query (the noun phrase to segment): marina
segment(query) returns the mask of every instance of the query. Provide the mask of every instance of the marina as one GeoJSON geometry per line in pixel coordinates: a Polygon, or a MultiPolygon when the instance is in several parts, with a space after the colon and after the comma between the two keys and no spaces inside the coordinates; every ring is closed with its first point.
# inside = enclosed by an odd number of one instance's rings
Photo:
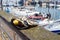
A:
{"type": "MultiPolygon", "coordinates": [[[[32,23],[32,24],[34,23],[34,24],[36,24],[36,25],[40,25],[40,26],[46,26],[46,25],[49,25],[55,22],[54,21],[58,20],[58,19],[60,19],[60,14],[59,13],[60,13],[59,7],[60,7],[59,3],[60,4],[60,2],[57,1],[55,0],[55,1],[34,1],[33,2],[29,0],[29,1],[24,1],[22,0],[22,1],[19,1],[19,0],[16,1],[12,1],[12,0],[9,1],[6,0],[5,2],[4,0],[2,2],[4,2],[4,3],[2,4],[3,8],[2,9],[8,13],[8,14],[12,14],[14,16],[18,17],[18,18],[22,18],[22,20],[26,21],[25,20],[29,19],[30,21],[33,21],[31,23],[29,21],[27,21],[28,23],[27,24],[31,24],[32,23]],[[21,3],[22,5],[18,4],[21,3]],[[9,3],[11,3],[10,5],[9,3]],[[19,5],[20,5],[20,8],[19,5]],[[8,3],[8,2],[10,2],[8,3]],[[14,2],[12,3],[12,2],[14,2]],[[20,2],[18,3],[18,2],[20,2]],[[28,2],[30,2],[28,3],[28,2]],[[22,5],[24,5],[22,6],[22,5]],[[23,14],[25,14],[23,15],[23,14]],[[24,20],[24,19],[26,19],[24,20]],[[22,3],[21,2],[22,2],[22,3]],[[25,3],[25,4],[24,4],[25,3]],[[27,3],[27,4],[26,3],[27,3]],[[29,4],[29,5],[28,5],[29,4]]],[[[14,19],[13,17],[12,19],[14,19]]]]}
{"type": "MultiPolygon", "coordinates": [[[[60,1],[58,0],[53,1],[55,0],[15,0],[17,1],[11,0],[5,0],[7,1],[1,0],[0,3],[0,10],[1,8],[0,13],[0,17],[2,17],[2,18],[7,20],[7,22],[8,22],[15,27],[20,30],[27,30],[31,28],[38,27],[39,30],[41,26],[42,27],[44,31],[45,28],[45,30],[56,34],[60,34],[60,24],[59,26],[60,22],[60,1]],[[5,16],[4,14],[5,12],[5,16]]],[[[33,39],[33,38],[27,35],[29,37],[28,40],[29,38],[33,39]]],[[[23,31],[22,31],[23,33],[25,32],[23,31]]],[[[25,33],[25,35],[26,35],[26,34],[25,33]]]]}

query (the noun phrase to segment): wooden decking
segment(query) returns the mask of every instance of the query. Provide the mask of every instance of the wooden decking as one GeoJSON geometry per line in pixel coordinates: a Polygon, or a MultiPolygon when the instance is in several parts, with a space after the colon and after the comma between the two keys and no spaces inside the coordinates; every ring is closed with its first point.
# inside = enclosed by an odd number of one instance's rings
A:
{"type": "MultiPolygon", "coordinates": [[[[36,27],[32,28],[24,30],[19,30],[30,38],[32,39],[30,40],[60,40],[60,35],[55,34],[46,30],[42,27],[36,27]]],[[[9,14],[4,13],[6,12],[0,11],[0,15],[4,17],[8,22],[12,16],[9,14]],[[10,16],[10,17],[9,18],[9,16],[10,16]]],[[[1,37],[0,36],[0,38],[1,38],[1,37]]]]}
{"type": "Polygon", "coordinates": [[[0,40],[2,40],[1,29],[0,31],[0,40]]]}

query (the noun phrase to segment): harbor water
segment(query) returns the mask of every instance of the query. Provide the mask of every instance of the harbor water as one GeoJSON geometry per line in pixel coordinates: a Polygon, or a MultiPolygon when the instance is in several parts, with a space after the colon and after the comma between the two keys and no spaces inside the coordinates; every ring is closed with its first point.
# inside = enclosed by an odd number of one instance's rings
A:
{"type": "Polygon", "coordinates": [[[36,11],[47,14],[50,13],[51,15],[51,19],[55,19],[54,20],[60,19],[60,10],[59,9],[51,8],[44,8],[37,6],[35,7],[36,11]],[[48,10],[49,10],[49,11],[48,12],[48,10]]]}
{"type": "MultiPolygon", "coordinates": [[[[51,19],[58,20],[56,19],[60,19],[60,10],[52,8],[45,8],[39,7],[35,7],[35,10],[41,13],[46,14],[50,13],[51,15],[51,19]],[[48,11],[49,9],[49,13],[48,11]]],[[[10,8],[8,9],[7,7],[5,11],[9,12],[10,8]]]]}

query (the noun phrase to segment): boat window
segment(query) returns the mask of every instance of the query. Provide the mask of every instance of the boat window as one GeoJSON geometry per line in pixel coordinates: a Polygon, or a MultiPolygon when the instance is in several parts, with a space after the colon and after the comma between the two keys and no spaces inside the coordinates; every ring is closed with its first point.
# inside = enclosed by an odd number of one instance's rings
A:
{"type": "Polygon", "coordinates": [[[36,13],[35,16],[39,16],[40,15],[36,13]]]}

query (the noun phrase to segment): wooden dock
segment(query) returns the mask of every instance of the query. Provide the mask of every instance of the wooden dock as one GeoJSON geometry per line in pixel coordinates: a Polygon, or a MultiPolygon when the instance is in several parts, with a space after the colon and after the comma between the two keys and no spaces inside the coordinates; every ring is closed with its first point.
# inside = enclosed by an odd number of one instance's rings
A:
{"type": "MultiPolygon", "coordinates": [[[[58,35],[54,33],[50,32],[46,30],[42,27],[36,27],[32,28],[24,30],[19,30],[29,38],[32,40],[60,40],[60,35],[58,35]]],[[[0,15],[4,17],[7,21],[10,21],[10,18],[13,17],[15,17],[11,15],[2,11],[0,11],[0,15]]],[[[0,38],[1,38],[1,37],[0,36],[0,38]]]]}

